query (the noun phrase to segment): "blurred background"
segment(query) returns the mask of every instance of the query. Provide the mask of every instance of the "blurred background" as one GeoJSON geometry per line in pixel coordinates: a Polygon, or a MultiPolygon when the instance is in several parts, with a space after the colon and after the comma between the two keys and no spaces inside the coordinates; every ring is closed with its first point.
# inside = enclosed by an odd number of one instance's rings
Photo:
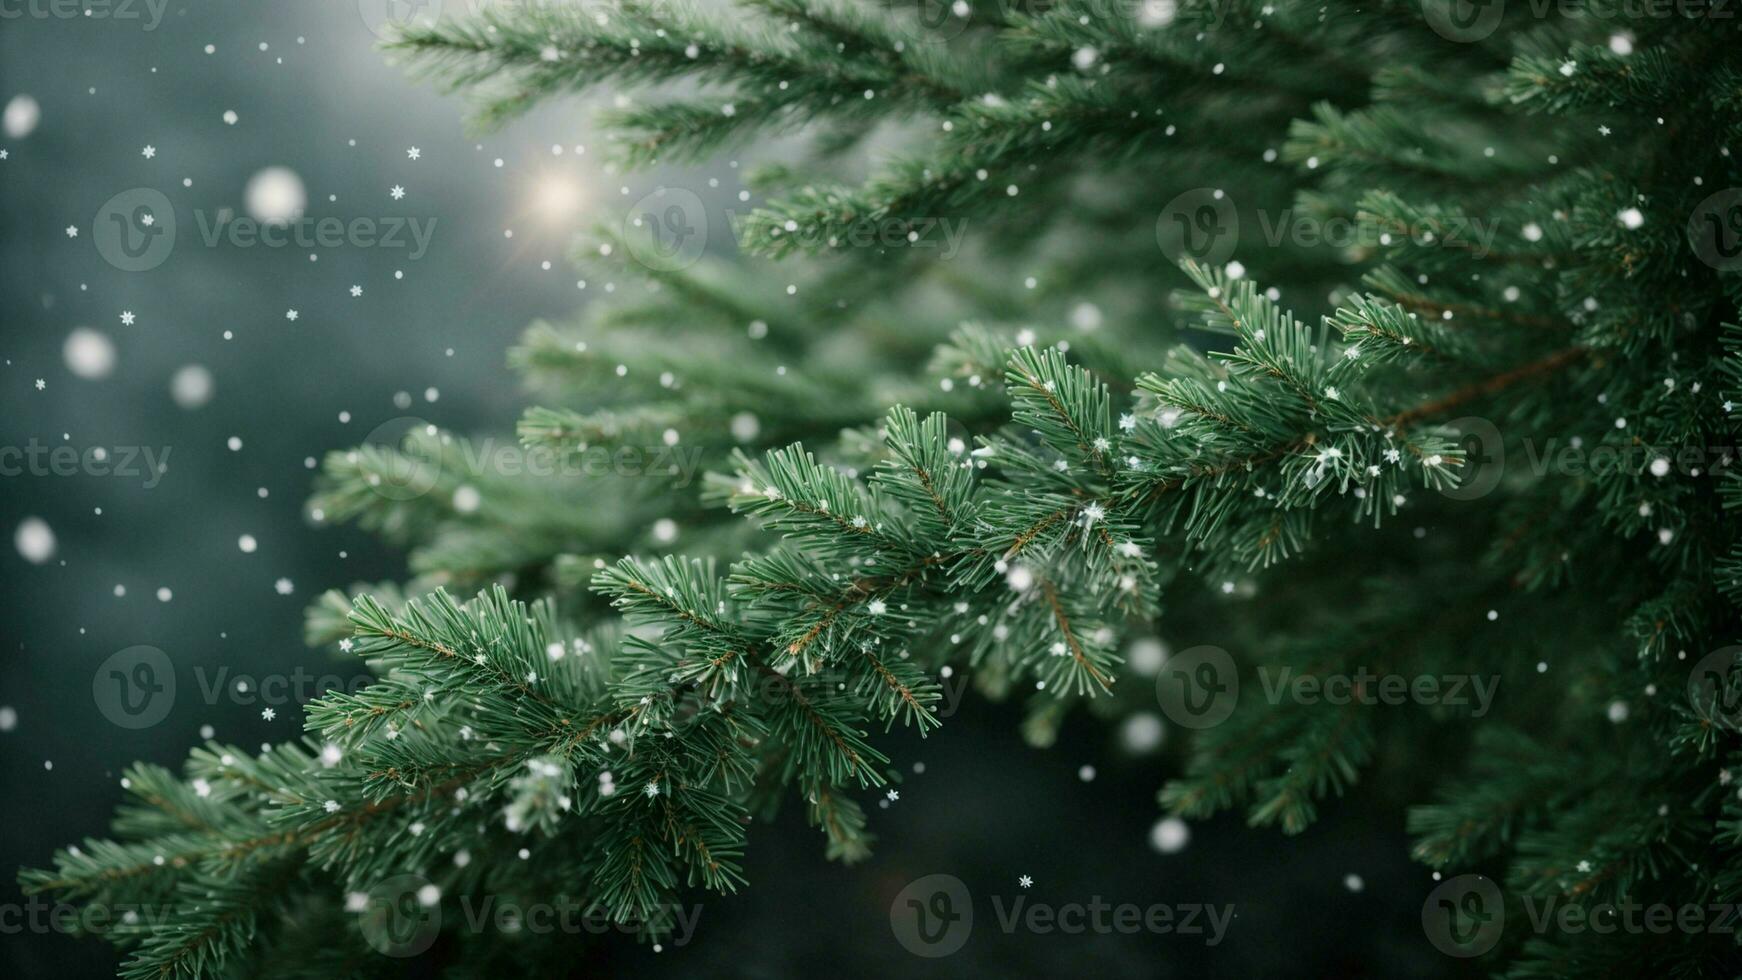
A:
{"type": "MultiPolygon", "coordinates": [[[[47,864],[53,849],[105,831],[125,765],[143,759],[174,767],[205,736],[250,746],[300,735],[300,708],[319,678],[361,675],[300,642],[303,606],[327,588],[404,576],[403,558],[354,528],[315,527],[302,512],[316,459],[410,414],[453,430],[509,438],[524,402],[503,355],[530,320],[565,317],[612,283],[581,281],[564,257],[573,234],[621,214],[671,173],[612,174],[592,146],[585,101],[571,100],[482,139],[466,134],[462,104],[392,68],[374,47],[387,4],[368,0],[121,0],[99,5],[0,0],[0,525],[6,533],[0,667],[0,972],[12,976],[112,976],[116,958],[104,944],[65,937],[20,895],[12,871],[47,864]],[[176,688],[162,716],[144,719],[120,707],[108,664],[116,653],[144,645],[165,652],[176,688]],[[375,231],[275,245],[225,233],[223,221],[296,214],[375,231]],[[166,199],[175,228],[123,239],[118,214],[166,199]],[[291,677],[292,685],[249,698],[241,675],[291,677]]],[[[858,869],[830,865],[796,809],[752,834],[746,893],[706,903],[692,942],[657,952],[618,937],[572,939],[576,969],[589,975],[714,973],[773,978],[814,970],[964,976],[1112,970],[1119,976],[1442,976],[1461,964],[1431,951],[1419,926],[1428,873],[1408,861],[1401,806],[1361,790],[1299,839],[1245,830],[1237,818],[1189,828],[1162,823],[1153,795],[1168,773],[1160,757],[1119,751],[1119,732],[1074,717],[1052,751],[1031,750],[1017,737],[1018,712],[970,697],[939,737],[889,740],[889,755],[916,770],[876,818],[878,855],[858,869]],[[1043,903],[1234,903],[1234,920],[1219,944],[1200,936],[1003,933],[994,908],[1020,897],[1043,903]],[[940,961],[914,958],[891,935],[889,903],[906,883],[929,873],[955,874],[973,892],[977,926],[964,950],[940,961]]],[[[712,208],[741,207],[735,160],[683,175],[712,208]]],[[[439,968],[441,946],[405,967],[414,975],[439,968]]],[[[425,1],[446,16],[464,12],[469,0],[425,1]]],[[[709,249],[731,250],[724,221],[709,249]]]]}

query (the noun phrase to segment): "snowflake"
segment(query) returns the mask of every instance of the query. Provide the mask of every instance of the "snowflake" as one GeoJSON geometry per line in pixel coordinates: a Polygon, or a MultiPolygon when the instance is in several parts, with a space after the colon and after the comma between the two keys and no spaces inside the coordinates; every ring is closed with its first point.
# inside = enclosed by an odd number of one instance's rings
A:
{"type": "Polygon", "coordinates": [[[870,614],[874,616],[882,615],[887,612],[887,605],[882,599],[873,599],[867,605],[867,609],[870,614]]]}
{"type": "Polygon", "coordinates": [[[126,310],[120,314],[119,319],[124,326],[131,326],[135,322],[136,316],[132,311],[126,310]]]}
{"type": "Polygon", "coordinates": [[[287,309],[285,316],[286,320],[293,322],[298,319],[299,313],[296,309],[287,309]]]}
{"type": "Polygon", "coordinates": [[[1134,430],[1136,423],[1136,419],[1134,415],[1126,413],[1121,415],[1118,423],[1121,430],[1128,431],[1134,430]]]}
{"type": "Polygon", "coordinates": [[[151,145],[146,145],[142,150],[142,156],[147,159],[153,159],[157,152],[155,147],[151,145]]]}
{"type": "Polygon", "coordinates": [[[294,585],[290,579],[282,577],[275,581],[274,588],[279,595],[289,595],[293,593],[294,589],[294,585]]]}
{"type": "Polygon", "coordinates": [[[345,652],[348,653],[352,651],[354,645],[352,640],[349,638],[345,638],[340,641],[339,645],[341,652],[345,652]]]}
{"type": "Polygon", "coordinates": [[[405,189],[399,185],[394,185],[390,190],[390,196],[395,200],[401,200],[405,195],[405,189]]]}
{"type": "Polygon", "coordinates": [[[323,805],[323,807],[327,813],[336,813],[340,808],[340,804],[335,800],[328,799],[323,805]]]}
{"type": "Polygon", "coordinates": [[[73,225],[69,225],[65,230],[67,237],[72,238],[76,238],[79,232],[77,227],[73,225]]]}
{"type": "Polygon", "coordinates": [[[350,295],[354,298],[362,296],[363,291],[360,285],[353,284],[349,290],[350,295]]]}
{"type": "Polygon", "coordinates": [[[421,151],[418,147],[413,146],[407,149],[407,155],[410,160],[416,160],[420,159],[421,151]]]}
{"type": "Polygon", "coordinates": [[[648,782],[644,790],[645,795],[651,798],[658,796],[660,791],[657,780],[648,782]]]}
{"type": "Polygon", "coordinates": [[[886,794],[887,799],[893,802],[899,800],[900,796],[898,791],[894,789],[889,789],[886,794]]]}
{"type": "Polygon", "coordinates": [[[1019,877],[1018,882],[1019,886],[1026,889],[1032,886],[1033,880],[1031,876],[1024,874],[1019,877]]]}
{"type": "Polygon", "coordinates": [[[262,709],[261,715],[262,719],[268,721],[273,721],[276,717],[276,710],[270,707],[262,709]]]}

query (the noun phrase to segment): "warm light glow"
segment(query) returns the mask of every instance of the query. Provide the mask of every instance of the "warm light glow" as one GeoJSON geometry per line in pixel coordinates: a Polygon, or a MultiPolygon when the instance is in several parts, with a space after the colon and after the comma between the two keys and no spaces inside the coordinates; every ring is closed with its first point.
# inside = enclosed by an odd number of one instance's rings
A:
{"type": "Polygon", "coordinates": [[[532,211],[540,221],[553,224],[564,222],[573,216],[581,207],[584,197],[578,182],[569,175],[551,173],[538,177],[534,183],[529,204],[532,211]]]}

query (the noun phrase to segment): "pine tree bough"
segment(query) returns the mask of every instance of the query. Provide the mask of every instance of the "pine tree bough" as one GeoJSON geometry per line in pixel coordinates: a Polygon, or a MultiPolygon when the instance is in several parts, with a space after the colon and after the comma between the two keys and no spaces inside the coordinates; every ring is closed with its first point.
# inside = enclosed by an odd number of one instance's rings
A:
{"type": "MultiPolygon", "coordinates": [[[[1731,19],[1635,16],[1616,5],[1513,9],[1472,29],[1430,0],[1384,4],[1072,0],[1021,11],[980,3],[937,26],[906,9],[860,0],[747,0],[730,12],[628,0],[611,6],[532,3],[406,29],[389,54],[481,100],[480,123],[498,124],[544,100],[602,85],[650,90],[607,120],[628,163],[697,157],[777,131],[808,138],[804,161],[754,178],[769,197],[736,228],[746,256],[676,268],[616,264],[629,249],[581,248],[578,261],[647,280],[568,325],[534,325],[511,359],[544,403],[524,416],[513,473],[485,445],[432,429],[330,456],[310,512],[412,545],[412,580],[327,595],[309,614],[308,639],[365,660],[377,679],[308,705],[304,740],[256,753],[213,743],[195,750],[180,775],[146,763],[129,770],[112,840],[91,840],[20,876],[25,889],[93,904],[163,909],[110,930],[128,978],[342,973],[391,965],[360,910],[385,883],[413,876],[423,903],[449,895],[569,896],[657,940],[687,890],[738,891],[746,828],[796,793],[834,860],[865,858],[873,839],[858,797],[893,778],[872,728],[936,729],[945,671],[967,670],[986,696],[1029,695],[1028,737],[1045,744],[1071,707],[1118,715],[1153,708],[1152,682],[1123,663],[1138,637],[1216,637],[1247,675],[1452,674],[1503,679],[1493,712],[1241,699],[1224,723],[1192,733],[1161,805],[1191,818],[1243,807],[1251,823],[1299,832],[1371,767],[1409,801],[1415,857],[1444,874],[1487,873],[1512,897],[1611,904],[1742,900],[1742,831],[1734,655],[1742,590],[1741,481],[1733,467],[1742,371],[1742,191],[1742,36],[1731,19]],[[848,233],[868,220],[915,228],[944,217],[970,221],[970,255],[939,262],[905,235],[868,249],[848,233]],[[838,158],[875,144],[880,162],[860,183],[827,177],[838,158]],[[1163,255],[1179,232],[1238,240],[1222,254],[1163,255]],[[683,460],[728,458],[697,492],[683,460]],[[699,457],[635,451],[683,444],[699,457]],[[768,265],[801,251],[828,261],[768,265]]],[[[1511,933],[1489,956],[1509,975],[1708,975],[1737,951],[1730,933],[1511,933]]],[[[562,954],[516,946],[470,953],[475,968],[562,954]]]]}

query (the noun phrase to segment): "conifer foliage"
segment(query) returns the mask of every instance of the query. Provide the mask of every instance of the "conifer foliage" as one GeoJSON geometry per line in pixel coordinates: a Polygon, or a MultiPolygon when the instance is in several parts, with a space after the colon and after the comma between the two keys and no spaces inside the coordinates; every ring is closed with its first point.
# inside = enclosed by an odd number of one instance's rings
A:
{"type": "MultiPolygon", "coordinates": [[[[389,968],[356,905],[393,876],[414,874],[441,895],[572,895],[657,940],[683,894],[742,892],[745,828],[784,803],[803,806],[832,860],[863,859],[874,842],[863,803],[892,778],[877,732],[938,729],[939,677],[965,669],[986,696],[1027,698],[1026,735],[1044,745],[1074,707],[1109,716],[1154,705],[1154,685],[1123,662],[1140,636],[1224,646],[1253,688],[1255,672],[1457,674],[1498,679],[1492,712],[1436,705],[1389,711],[1242,697],[1223,724],[1187,732],[1158,780],[1162,808],[1191,818],[1239,808],[1254,826],[1298,833],[1358,779],[1381,778],[1410,801],[1414,857],[1442,875],[1489,874],[1507,896],[1579,903],[1742,902],[1742,807],[1733,667],[1742,581],[1733,399],[1741,397],[1742,36],[1731,19],[1626,6],[1186,0],[899,4],[859,0],[742,0],[729,8],[624,0],[518,5],[404,30],[387,54],[475,98],[484,127],[583,89],[637,92],[603,120],[625,164],[694,160],[774,135],[800,138],[801,161],[755,174],[761,203],[732,229],[745,255],[689,263],[631,262],[633,220],[580,247],[577,262],[630,284],[571,323],[534,325],[510,357],[538,400],[519,427],[523,445],[562,457],[602,447],[691,448],[713,470],[699,482],[681,452],[645,473],[466,474],[464,438],[434,430],[330,455],[310,513],[362,524],[411,547],[412,581],[329,595],[309,615],[309,639],[365,660],[378,680],[309,705],[305,740],[259,752],[209,743],[178,773],[143,763],[129,771],[113,838],[66,849],[22,883],[83,902],[166,904],[173,914],[112,931],[131,979],[389,968]],[[940,260],[939,233],[967,221],[965,252],[940,260]]],[[[1724,932],[1514,931],[1485,955],[1505,975],[1713,975],[1736,944],[1724,932]]],[[[490,948],[463,954],[480,972],[531,950],[490,948]]]]}

